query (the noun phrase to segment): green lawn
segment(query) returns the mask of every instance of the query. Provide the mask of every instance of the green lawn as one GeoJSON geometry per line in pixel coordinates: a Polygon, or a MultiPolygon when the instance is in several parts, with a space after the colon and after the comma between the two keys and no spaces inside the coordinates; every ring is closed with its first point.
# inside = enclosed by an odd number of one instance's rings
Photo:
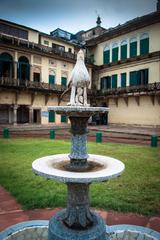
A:
{"type": "MultiPolygon", "coordinates": [[[[104,144],[88,143],[88,151],[91,153],[111,156],[121,160],[126,166],[125,172],[119,178],[111,180],[107,182],[92,184],[90,189],[91,199],[91,207],[102,208],[106,210],[113,210],[125,212],[134,212],[146,215],[155,215],[160,214],[160,148],[152,148],[148,146],[141,146],[121,144],[116,144],[106,143],[104,144]]],[[[13,194],[24,209],[54,207],[64,207],[66,204],[66,185],[57,181],[46,180],[39,176],[35,176],[32,172],[31,163],[37,158],[48,155],[62,153],[67,153],[70,149],[70,145],[69,141],[58,141],[42,139],[5,139],[0,141],[0,184],[13,194]]]]}

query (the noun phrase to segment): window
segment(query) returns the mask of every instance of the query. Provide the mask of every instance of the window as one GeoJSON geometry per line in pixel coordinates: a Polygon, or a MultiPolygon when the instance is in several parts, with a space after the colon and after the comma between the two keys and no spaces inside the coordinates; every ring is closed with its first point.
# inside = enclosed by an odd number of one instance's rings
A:
{"type": "Polygon", "coordinates": [[[117,88],[117,74],[113,75],[112,76],[112,88],[117,88]]]}
{"type": "Polygon", "coordinates": [[[117,62],[118,60],[118,45],[116,42],[112,47],[112,62],[117,62]]]}
{"type": "Polygon", "coordinates": [[[72,49],[70,48],[68,48],[68,52],[71,53],[72,53],[72,49]]]}
{"type": "Polygon", "coordinates": [[[64,52],[65,51],[65,47],[64,46],[52,43],[52,48],[56,50],[59,50],[64,52]]]}
{"type": "Polygon", "coordinates": [[[40,82],[40,73],[34,72],[33,75],[33,81],[36,82],[40,82]]]}
{"type": "Polygon", "coordinates": [[[148,84],[148,71],[149,73],[148,69],[141,69],[143,70],[139,70],[137,73],[137,84],[139,85],[143,85],[148,84]]]}
{"type": "Polygon", "coordinates": [[[126,73],[121,73],[121,87],[126,87],[126,73]]]}
{"type": "Polygon", "coordinates": [[[134,86],[137,85],[137,71],[134,71],[130,72],[130,86],[134,86]]]}
{"type": "Polygon", "coordinates": [[[55,75],[49,75],[49,84],[55,84],[55,75]]]}
{"type": "Polygon", "coordinates": [[[127,41],[125,40],[121,42],[121,60],[125,60],[127,57],[127,41]]]}
{"type": "Polygon", "coordinates": [[[106,76],[106,77],[101,78],[101,90],[105,89],[104,90],[106,89],[110,89],[111,87],[111,77],[110,76],[106,76]]]}
{"type": "Polygon", "coordinates": [[[44,39],[44,44],[47,45],[49,45],[49,41],[45,40],[44,39]]]}
{"type": "Polygon", "coordinates": [[[103,53],[103,64],[108,64],[110,61],[110,51],[109,47],[105,47],[103,53]]]}
{"type": "Polygon", "coordinates": [[[137,39],[136,38],[132,38],[130,41],[130,56],[131,58],[137,56],[137,39]]]}
{"type": "Polygon", "coordinates": [[[144,55],[149,53],[149,35],[146,33],[145,33],[141,35],[140,38],[140,55],[144,55]]]}
{"type": "Polygon", "coordinates": [[[142,70],[130,72],[130,86],[141,85],[143,85],[148,84],[148,80],[149,70],[147,69],[142,69],[142,70]]]}
{"type": "Polygon", "coordinates": [[[67,123],[67,116],[63,115],[61,115],[61,122],[63,123],[67,123]]]}
{"type": "Polygon", "coordinates": [[[51,111],[49,111],[49,122],[55,122],[55,112],[51,111]]]}
{"type": "Polygon", "coordinates": [[[65,77],[61,77],[61,85],[63,86],[67,86],[67,78],[65,77]]]}

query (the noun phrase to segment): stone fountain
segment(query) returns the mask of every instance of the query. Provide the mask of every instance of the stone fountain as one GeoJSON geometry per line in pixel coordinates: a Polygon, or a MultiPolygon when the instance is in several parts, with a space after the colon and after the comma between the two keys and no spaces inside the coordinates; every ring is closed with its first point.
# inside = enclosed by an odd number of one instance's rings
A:
{"type": "Polygon", "coordinates": [[[49,107],[48,110],[52,110],[59,114],[67,115],[71,124],[71,150],[70,154],[60,154],[41,158],[34,161],[32,166],[35,173],[49,179],[54,179],[66,183],[68,190],[68,195],[67,208],[57,213],[49,222],[49,231],[48,240],[67,240],[65,239],[79,240],[86,239],[91,240],[100,240],[109,239],[106,234],[106,226],[101,217],[89,209],[89,187],[92,182],[97,182],[104,181],[119,176],[124,170],[124,164],[116,159],[98,155],[88,154],[86,145],[87,139],[87,128],[88,120],[92,115],[107,112],[109,108],[99,107],[90,107],[87,101],[87,89],[90,83],[89,75],[84,63],[84,54],[82,50],[80,50],[77,56],[77,61],[71,75],[70,85],[71,87],[71,93],[70,102],[65,106],[57,106],[49,107]]]}
{"type": "Polygon", "coordinates": [[[32,168],[35,173],[48,179],[60,181],[66,184],[68,189],[68,194],[67,207],[59,212],[51,218],[48,226],[48,221],[30,221],[14,225],[0,233],[0,240],[18,240],[16,239],[25,240],[81,240],[125,240],[156,240],[160,239],[160,233],[152,230],[152,229],[129,225],[106,226],[102,218],[90,209],[89,192],[89,187],[91,183],[105,181],[118,176],[124,171],[125,166],[121,161],[105,156],[89,154],[87,152],[87,128],[88,120],[92,115],[106,112],[110,109],[102,107],[90,107],[87,101],[87,89],[89,85],[89,75],[84,63],[84,54],[81,49],[78,54],[76,64],[72,72],[70,84],[71,88],[71,93],[70,102],[65,106],[57,106],[49,107],[48,110],[52,110],[59,114],[67,115],[71,124],[71,150],[70,154],[60,154],[43,157],[36,160],[32,163],[32,168]]]}

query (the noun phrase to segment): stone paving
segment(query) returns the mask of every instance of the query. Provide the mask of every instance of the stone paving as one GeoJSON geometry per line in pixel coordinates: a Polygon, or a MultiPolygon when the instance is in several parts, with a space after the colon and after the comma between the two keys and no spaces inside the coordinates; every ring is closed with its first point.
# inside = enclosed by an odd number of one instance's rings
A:
{"type": "MultiPolygon", "coordinates": [[[[56,212],[60,210],[61,209],[55,208],[57,209],[42,209],[26,210],[22,210],[21,206],[16,202],[15,198],[2,187],[0,187],[0,231],[1,231],[10,226],[14,224],[19,223],[24,221],[35,220],[49,220],[56,212]]],[[[101,215],[101,216],[105,221],[108,225],[127,224],[139,225],[140,226],[152,228],[154,230],[160,232],[160,216],[158,216],[148,217],[136,214],[131,213],[127,213],[127,214],[110,211],[107,212],[103,210],[96,210],[97,213],[101,215]]]]}

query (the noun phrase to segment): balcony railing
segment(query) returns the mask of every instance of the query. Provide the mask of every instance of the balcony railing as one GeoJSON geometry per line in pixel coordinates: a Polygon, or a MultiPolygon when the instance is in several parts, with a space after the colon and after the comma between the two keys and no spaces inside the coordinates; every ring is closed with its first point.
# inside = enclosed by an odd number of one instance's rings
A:
{"type": "MultiPolygon", "coordinates": [[[[29,41],[20,39],[0,33],[0,43],[8,45],[12,45],[22,47],[28,49],[28,48],[39,51],[44,52],[42,53],[54,54],[61,57],[71,59],[75,61],[77,57],[75,53],[74,54],[70,52],[66,52],[59,49],[57,49],[46,46],[39,44],[34,43],[29,41]]],[[[89,58],[85,58],[86,63],[91,64],[92,64],[91,59],[89,58]]]]}
{"type": "Polygon", "coordinates": [[[130,94],[134,93],[151,92],[155,92],[160,91],[160,82],[154,82],[156,83],[152,83],[144,85],[128,86],[122,88],[122,87],[106,89],[102,89],[97,91],[97,94],[100,96],[104,96],[117,95],[130,94]]]}
{"type": "Polygon", "coordinates": [[[51,84],[43,82],[39,82],[24,80],[15,79],[11,78],[7,78],[1,77],[0,80],[0,87],[12,88],[19,89],[25,89],[39,91],[44,91],[55,92],[60,93],[64,91],[67,87],[62,85],[56,84],[51,84]]]}

